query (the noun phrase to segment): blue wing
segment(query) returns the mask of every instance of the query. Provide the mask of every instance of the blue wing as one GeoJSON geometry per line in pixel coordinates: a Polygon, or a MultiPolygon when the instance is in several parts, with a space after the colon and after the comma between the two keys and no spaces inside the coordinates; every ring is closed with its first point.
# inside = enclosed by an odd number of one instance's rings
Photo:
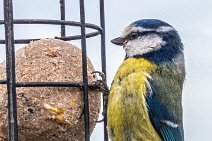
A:
{"type": "Polygon", "coordinates": [[[152,123],[155,129],[163,141],[184,141],[184,135],[183,126],[181,122],[181,121],[178,120],[176,116],[163,105],[159,102],[153,91],[153,94],[148,94],[146,98],[147,105],[148,109],[149,116],[152,123]]]}

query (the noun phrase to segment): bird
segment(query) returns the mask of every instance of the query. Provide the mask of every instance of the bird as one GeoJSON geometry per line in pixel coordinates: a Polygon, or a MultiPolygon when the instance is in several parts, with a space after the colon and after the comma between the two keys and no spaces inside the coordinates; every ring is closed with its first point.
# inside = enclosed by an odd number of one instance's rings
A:
{"type": "Polygon", "coordinates": [[[126,55],[122,63],[119,67],[115,75],[111,85],[108,99],[107,122],[107,126],[109,137],[111,141],[184,141],[183,117],[182,98],[182,92],[185,78],[184,47],[178,32],[177,32],[175,28],[166,22],[158,19],[141,19],[132,23],[125,28],[120,37],[116,38],[110,41],[116,45],[123,46],[126,55]]]}

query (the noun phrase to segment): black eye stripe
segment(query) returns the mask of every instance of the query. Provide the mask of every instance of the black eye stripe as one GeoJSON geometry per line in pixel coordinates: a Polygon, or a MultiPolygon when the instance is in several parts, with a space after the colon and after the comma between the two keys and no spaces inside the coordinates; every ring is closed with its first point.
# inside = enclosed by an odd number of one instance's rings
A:
{"type": "Polygon", "coordinates": [[[142,32],[132,32],[127,36],[128,40],[133,40],[140,36],[143,36],[149,34],[154,34],[152,33],[156,34],[160,34],[158,32],[154,31],[146,31],[142,32]]]}

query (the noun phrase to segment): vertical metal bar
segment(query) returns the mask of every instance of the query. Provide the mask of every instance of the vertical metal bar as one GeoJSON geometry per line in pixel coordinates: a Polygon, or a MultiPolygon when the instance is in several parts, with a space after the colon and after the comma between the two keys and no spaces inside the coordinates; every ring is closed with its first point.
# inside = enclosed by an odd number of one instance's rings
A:
{"type": "Polygon", "coordinates": [[[105,73],[106,76],[106,58],[105,43],[105,21],[104,6],[104,0],[100,0],[100,22],[102,30],[101,43],[101,53],[102,67],[102,72],[105,73]]]}
{"type": "MultiPolygon", "coordinates": [[[[102,67],[102,71],[105,75],[105,80],[107,80],[106,73],[106,56],[105,41],[105,20],[104,5],[104,0],[100,0],[100,24],[102,29],[101,38],[101,55],[102,67]]],[[[104,141],[108,141],[107,123],[107,110],[108,100],[106,99],[105,98],[107,94],[104,91],[103,94],[103,111],[105,112],[104,123],[104,141]]]]}
{"type": "MultiPolygon", "coordinates": [[[[65,0],[60,0],[60,10],[61,16],[61,20],[65,20],[65,0]]],[[[61,25],[61,37],[65,37],[66,34],[65,29],[65,25],[61,25]]]]}
{"type": "Polygon", "coordinates": [[[84,0],[80,0],[80,16],[81,28],[81,32],[82,40],[81,38],[82,55],[82,60],[83,76],[83,86],[84,102],[84,114],[85,130],[85,139],[86,141],[90,141],[89,122],[89,107],[88,90],[88,86],[87,69],[87,62],[86,39],[85,22],[85,15],[84,4],[84,0]]]}
{"type": "Polygon", "coordinates": [[[7,81],[8,99],[8,124],[9,128],[8,131],[9,141],[18,141],[18,135],[17,118],[16,99],[16,95],[15,76],[15,61],[14,44],[14,40],[13,21],[13,11],[12,0],[4,0],[4,12],[5,30],[6,49],[6,59],[7,77],[7,81]]]}

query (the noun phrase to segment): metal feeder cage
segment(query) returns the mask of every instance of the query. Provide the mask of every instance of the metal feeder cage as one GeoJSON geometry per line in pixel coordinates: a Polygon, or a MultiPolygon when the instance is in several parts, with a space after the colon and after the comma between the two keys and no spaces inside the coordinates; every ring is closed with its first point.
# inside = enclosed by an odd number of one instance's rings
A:
{"type": "MultiPolygon", "coordinates": [[[[79,0],[80,10],[80,22],[72,21],[67,21],[64,16],[67,15],[65,11],[66,6],[65,5],[65,0],[58,0],[58,4],[60,5],[60,20],[42,19],[13,19],[13,0],[4,0],[3,4],[4,10],[4,18],[2,21],[0,18],[0,26],[4,26],[5,30],[5,39],[0,39],[0,44],[5,45],[6,51],[6,72],[7,76],[6,80],[0,80],[0,85],[7,85],[8,99],[8,141],[18,141],[17,111],[16,106],[16,88],[19,87],[80,87],[83,89],[84,105],[85,139],[86,141],[90,141],[89,124],[89,119],[88,88],[91,87],[97,88],[96,87],[88,84],[87,75],[87,63],[86,59],[87,57],[86,38],[97,36],[101,36],[100,41],[101,39],[101,57],[102,71],[106,76],[106,70],[105,37],[105,28],[104,5],[104,0],[99,0],[99,13],[100,25],[90,24],[92,23],[86,23],[85,18],[85,9],[84,0],[79,0]],[[15,77],[16,79],[15,68],[15,51],[14,46],[17,44],[26,44],[31,41],[40,40],[38,39],[14,39],[14,25],[16,24],[22,25],[27,24],[31,24],[35,25],[36,24],[57,25],[61,27],[61,33],[60,37],[55,37],[56,39],[60,39],[65,41],[76,40],[81,40],[82,55],[83,83],[63,82],[16,82],[15,77]],[[66,35],[66,26],[72,26],[81,28],[81,35],[72,35],[70,36],[66,35]],[[95,31],[86,34],[86,28],[92,29],[95,31]]],[[[108,141],[108,137],[106,127],[107,120],[105,116],[104,125],[104,141],[108,141]]],[[[104,106],[103,109],[105,112],[108,108],[104,106]]],[[[106,101],[103,98],[103,106],[106,101]]]]}

